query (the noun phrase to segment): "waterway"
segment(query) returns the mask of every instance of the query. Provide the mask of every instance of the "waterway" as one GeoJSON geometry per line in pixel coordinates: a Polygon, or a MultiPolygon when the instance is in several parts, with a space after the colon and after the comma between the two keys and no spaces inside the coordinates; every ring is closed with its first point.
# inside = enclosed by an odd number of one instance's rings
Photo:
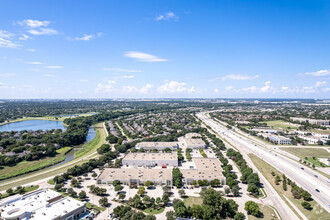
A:
{"type": "Polygon", "coordinates": [[[7,131],[17,131],[30,130],[34,131],[39,130],[43,130],[60,129],[65,130],[66,128],[63,124],[63,122],[61,121],[41,120],[25,120],[27,121],[14,122],[6,124],[0,126],[0,132],[7,131]]]}

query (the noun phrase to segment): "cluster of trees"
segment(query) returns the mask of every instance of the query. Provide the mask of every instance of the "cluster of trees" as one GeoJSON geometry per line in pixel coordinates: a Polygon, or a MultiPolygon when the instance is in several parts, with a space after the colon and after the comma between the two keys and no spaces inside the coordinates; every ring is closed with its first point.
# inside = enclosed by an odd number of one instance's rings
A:
{"type": "Polygon", "coordinates": [[[245,203],[245,208],[243,208],[247,211],[248,215],[252,215],[256,217],[259,217],[261,215],[260,208],[257,203],[256,203],[253,201],[249,201],[245,203]]]}
{"type": "Polygon", "coordinates": [[[179,168],[173,168],[172,173],[173,185],[177,187],[178,188],[182,186],[182,173],[181,173],[179,168]]]}
{"type": "Polygon", "coordinates": [[[207,156],[203,149],[201,148],[200,147],[199,151],[201,155],[205,158],[207,158],[207,156]]]}
{"type": "Polygon", "coordinates": [[[183,149],[179,148],[177,150],[178,161],[183,161],[184,160],[184,156],[182,154],[182,150],[183,149]]]}
{"type": "Polygon", "coordinates": [[[189,154],[193,151],[192,150],[191,148],[186,148],[186,159],[189,161],[193,160],[192,159],[191,154],[189,154]]]}
{"type": "Polygon", "coordinates": [[[195,204],[191,207],[185,205],[183,201],[179,199],[174,199],[173,202],[174,212],[168,212],[166,215],[168,220],[173,220],[177,217],[185,218],[208,219],[225,219],[230,218],[240,220],[245,218],[244,214],[238,212],[238,206],[233,199],[228,200],[222,197],[221,192],[217,191],[210,187],[208,188],[203,188],[200,194],[203,201],[202,205],[195,204]]]}
{"type": "Polygon", "coordinates": [[[231,148],[229,150],[228,148],[226,155],[234,161],[238,166],[242,175],[240,179],[242,182],[243,183],[248,184],[248,188],[247,191],[256,196],[259,194],[260,180],[258,174],[253,172],[252,168],[249,167],[246,162],[242,155],[231,148]]]}
{"type": "Polygon", "coordinates": [[[131,207],[127,206],[121,205],[114,208],[113,212],[114,216],[122,220],[156,220],[156,217],[152,215],[146,215],[142,212],[138,212],[134,210],[131,207]]]}
{"type": "Polygon", "coordinates": [[[156,199],[152,197],[147,196],[147,195],[142,197],[142,199],[141,200],[141,196],[137,195],[128,199],[127,202],[128,205],[134,208],[142,210],[147,209],[156,209],[158,210],[165,207],[168,204],[169,200],[169,194],[167,193],[165,193],[161,196],[163,197],[157,197],[156,199]]]}
{"type": "Polygon", "coordinates": [[[217,187],[221,185],[222,184],[219,179],[214,179],[210,181],[206,180],[197,180],[199,181],[194,180],[192,181],[192,185],[197,186],[197,185],[200,186],[207,186],[209,185],[213,187],[217,187]]]}
{"type": "MultiPolygon", "coordinates": [[[[226,149],[225,145],[221,139],[220,139],[215,135],[211,133],[206,130],[204,132],[208,138],[210,138],[216,147],[220,150],[224,150],[226,149]]],[[[211,129],[210,126],[209,129],[211,129]]]]}
{"type": "Polygon", "coordinates": [[[102,196],[106,194],[107,190],[104,188],[99,187],[94,185],[91,185],[90,188],[90,193],[94,194],[98,196],[102,196]]]}

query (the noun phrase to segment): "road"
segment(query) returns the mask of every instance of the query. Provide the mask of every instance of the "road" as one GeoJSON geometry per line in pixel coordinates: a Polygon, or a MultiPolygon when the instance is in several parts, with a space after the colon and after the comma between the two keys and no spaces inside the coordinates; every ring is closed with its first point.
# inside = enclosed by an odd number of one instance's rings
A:
{"type": "Polygon", "coordinates": [[[261,158],[266,162],[272,165],[278,170],[283,173],[289,178],[294,181],[300,186],[312,194],[312,197],[325,209],[329,212],[330,196],[329,198],[330,193],[329,184],[324,176],[322,176],[313,170],[306,167],[305,166],[304,170],[301,169],[302,165],[288,157],[276,152],[273,152],[274,149],[271,150],[266,144],[260,142],[260,140],[256,140],[252,137],[247,137],[241,133],[238,133],[228,129],[223,125],[215,121],[208,116],[207,113],[200,113],[196,116],[209,126],[221,136],[229,142],[234,144],[235,148],[237,146],[240,151],[244,151],[246,153],[253,153],[261,158]],[[313,175],[317,175],[320,177],[317,178],[313,175]],[[316,192],[317,188],[320,192],[316,192]],[[254,143],[258,141],[258,144],[254,143]]]}

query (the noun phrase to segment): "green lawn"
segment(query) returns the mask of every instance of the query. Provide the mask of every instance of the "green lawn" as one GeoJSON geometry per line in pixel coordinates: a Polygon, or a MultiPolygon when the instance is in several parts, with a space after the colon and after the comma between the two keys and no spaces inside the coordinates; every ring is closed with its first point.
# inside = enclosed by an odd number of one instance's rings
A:
{"type": "Polygon", "coordinates": [[[186,206],[190,206],[190,207],[194,204],[201,205],[203,203],[203,199],[199,197],[197,197],[189,196],[189,197],[184,199],[184,203],[186,206]]]}
{"type": "Polygon", "coordinates": [[[93,208],[99,210],[101,212],[106,210],[106,208],[97,206],[98,205],[93,204],[89,202],[87,202],[86,205],[87,208],[89,209],[93,208]]]}
{"type": "Polygon", "coordinates": [[[328,129],[329,130],[315,129],[311,129],[311,132],[319,133],[324,134],[330,134],[330,130],[328,129]]]}
{"type": "MultiPolygon", "coordinates": [[[[25,194],[29,192],[33,191],[39,188],[39,185],[34,185],[30,186],[24,187],[25,191],[25,194]]],[[[8,195],[10,194],[5,193],[1,195],[0,198],[1,199],[5,198],[11,195],[8,195]]],[[[14,195],[16,194],[11,194],[14,195]]],[[[14,188],[13,190],[15,190],[14,188]]]]}
{"type": "Polygon", "coordinates": [[[324,158],[328,158],[330,157],[330,153],[327,150],[319,148],[311,148],[287,147],[281,147],[280,149],[288,152],[300,158],[311,157],[324,158]]]}
{"type": "Polygon", "coordinates": [[[268,126],[274,129],[278,129],[281,130],[279,129],[288,130],[296,129],[299,127],[291,125],[290,125],[285,122],[281,120],[277,120],[273,121],[265,121],[265,124],[266,122],[268,126]]]}
{"type": "Polygon", "coordinates": [[[307,157],[307,161],[308,161],[313,164],[317,167],[329,167],[327,165],[319,161],[318,158],[313,159],[313,157],[307,157]]]}
{"type": "MultiPolygon", "coordinates": [[[[275,177],[271,175],[271,172],[275,172],[276,175],[282,176],[282,173],[280,172],[272,166],[253,154],[249,154],[249,156],[255,165],[258,169],[269,182],[281,197],[286,204],[294,211],[298,217],[299,215],[289,203],[285,200],[284,195],[303,213],[304,213],[309,220],[313,220],[326,219],[326,217],[330,217],[329,213],[325,210],[322,208],[320,208],[319,204],[314,200],[309,202],[312,206],[318,209],[316,213],[315,210],[313,210],[309,211],[303,208],[301,204],[303,201],[302,199],[298,200],[293,198],[291,191],[291,186],[288,186],[288,190],[284,191],[282,186],[282,182],[280,182],[280,185],[276,185],[274,179],[275,181],[275,177]]],[[[283,219],[285,219],[285,216],[282,216],[283,219]]]]}
{"type": "Polygon", "coordinates": [[[258,205],[260,209],[261,214],[262,212],[262,216],[258,217],[252,216],[253,215],[248,215],[248,220],[267,219],[265,220],[274,220],[278,219],[274,211],[271,207],[260,204],[258,204],[258,205]]]}
{"type": "Polygon", "coordinates": [[[58,150],[57,151],[58,154],[54,157],[49,157],[38,160],[32,161],[23,161],[18,164],[14,166],[6,166],[2,168],[4,169],[0,169],[0,180],[8,179],[9,178],[24,174],[38,170],[48,167],[65,160],[65,155],[70,149],[71,151],[71,147],[65,147],[58,150]]]}

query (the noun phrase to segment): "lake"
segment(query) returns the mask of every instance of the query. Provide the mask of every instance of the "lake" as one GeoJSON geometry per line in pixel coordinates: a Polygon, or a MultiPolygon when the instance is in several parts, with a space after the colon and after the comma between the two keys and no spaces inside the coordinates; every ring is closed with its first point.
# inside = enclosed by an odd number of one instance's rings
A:
{"type": "Polygon", "coordinates": [[[43,130],[60,129],[64,130],[66,129],[62,121],[61,121],[41,120],[26,120],[28,121],[23,121],[10,123],[6,124],[0,126],[0,132],[7,131],[11,131],[34,130],[32,131],[41,130],[39,129],[43,130]]]}

